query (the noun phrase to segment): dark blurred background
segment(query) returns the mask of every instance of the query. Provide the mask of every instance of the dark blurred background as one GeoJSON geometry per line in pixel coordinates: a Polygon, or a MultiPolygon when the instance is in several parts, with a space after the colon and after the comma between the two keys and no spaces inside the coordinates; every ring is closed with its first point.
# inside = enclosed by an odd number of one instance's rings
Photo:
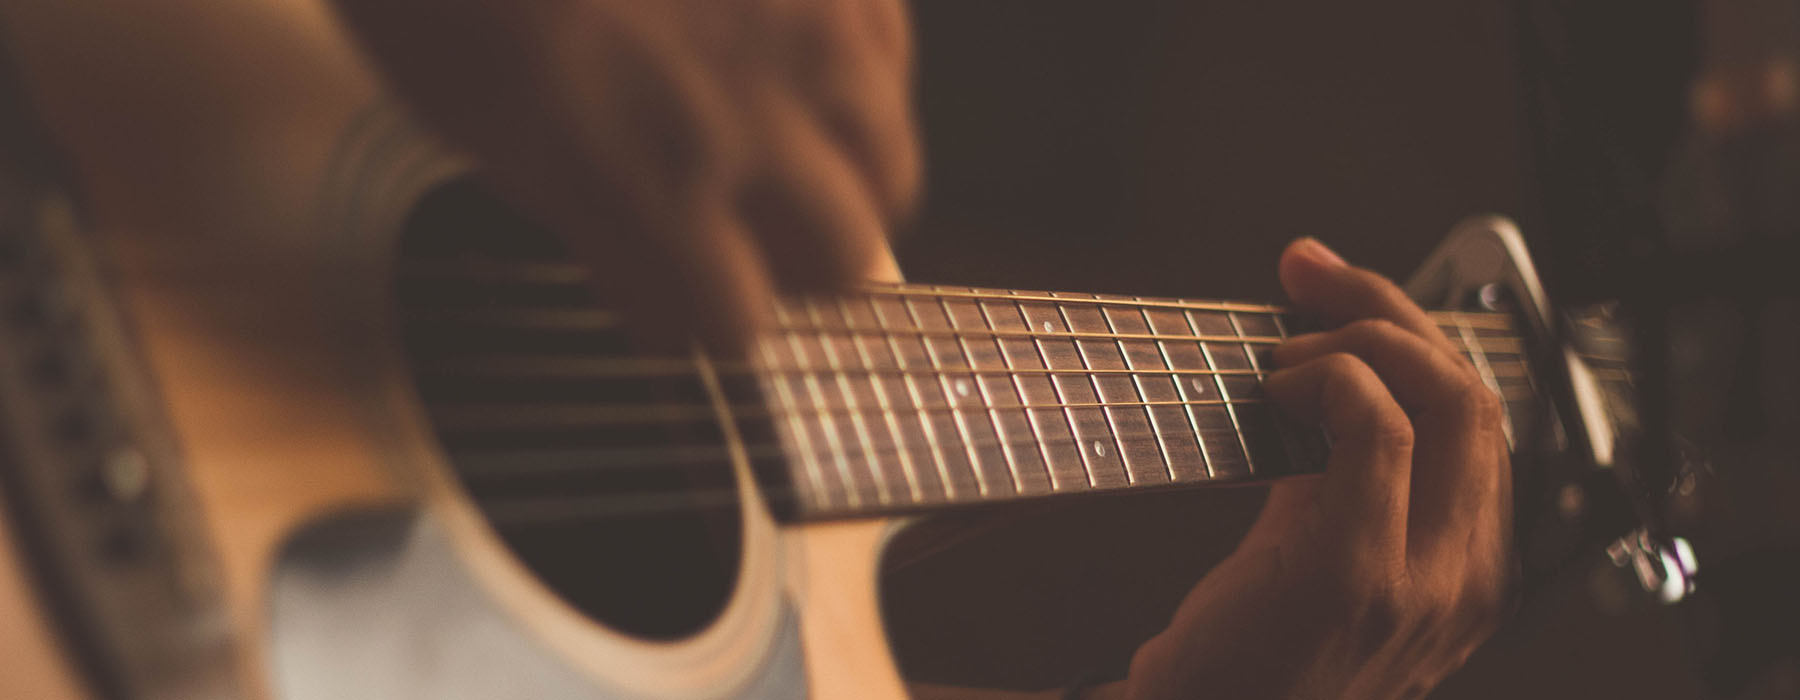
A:
{"type": "MultiPolygon", "coordinates": [[[[913,0],[920,63],[917,82],[929,163],[926,206],[899,243],[903,265],[914,281],[1216,298],[1279,299],[1275,255],[1294,236],[1315,235],[1358,263],[1403,279],[1457,219],[1477,213],[1503,213],[1521,222],[1552,293],[1567,303],[1606,298],[1619,284],[1623,246],[1658,225],[1657,201],[1672,154],[1688,128],[1687,96],[1702,45],[1692,2],[1195,2],[1183,0],[913,0]]],[[[1019,688],[1056,687],[1085,672],[1120,670],[1136,645],[1159,630],[1189,586],[1230,549],[1261,505],[1260,488],[1049,505],[927,522],[898,544],[884,591],[888,622],[903,667],[913,680],[1019,688]]],[[[1585,569],[1562,576],[1433,697],[1447,698],[1705,698],[1681,609],[1633,605],[1602,612],[1585,569]]],[[[1777,688],[1770,697],[1800,697],[1800,688],[1777,688]]]]}

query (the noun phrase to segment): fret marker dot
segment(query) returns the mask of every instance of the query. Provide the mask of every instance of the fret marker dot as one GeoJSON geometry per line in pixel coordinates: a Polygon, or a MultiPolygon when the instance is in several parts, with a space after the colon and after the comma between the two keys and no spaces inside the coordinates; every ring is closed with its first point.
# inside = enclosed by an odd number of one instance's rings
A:
{"type": "Polygon", "coordinates": [[[1048,321],[1044,321],[1042,325],[1044,332],[1054,332],[1054,327],[1052,322],[1048,321]]]}
{"type": "Polygon", "coordinates": [[[1206,385],[1202,378],[1198,376],[1190,377],[1190,384],[1195,391],[1200,394],[1204,394],[1206,391],[1206,385]]]}
{"type": "Polygon", "coordinates": [[[1101,457],[1106,457],[1106,449],[1104,443],[1100,441],[1094,441],[1091,445],[1096,456],[1101,457]]]}
{"type": "Polygon", "coordinates": [[[971,395],[972,391],[970,383],[967,379],[958,379],[953,384],[956,394],[961,397],[967,397],[971,395]]]}

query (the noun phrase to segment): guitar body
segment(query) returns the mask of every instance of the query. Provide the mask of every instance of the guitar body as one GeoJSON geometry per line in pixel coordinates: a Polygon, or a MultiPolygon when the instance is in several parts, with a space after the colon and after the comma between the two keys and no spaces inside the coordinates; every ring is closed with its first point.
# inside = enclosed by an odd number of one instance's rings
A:
{"type": "MultiPolygon", "coordinates": [[[[707,629],[678,641],[646,641],[610,631],[572,611],[517,564],[443,476],[392,332],[391,266],[400,220],[412,198],[458,168],[380,104],[380,90],[321,3],[304,0],[230,2],[179,0],[163,4],[9,2],[0,18],[32,102],[84,185],[85,208],[121,314],[134,332],[146,373],[161,397],[216,562],[235,647],[236,682],[251,696],[342,697],[495,697],[534,687],[582,697],[900,696],[903,688],[886,651],[875,598],[875,566],[891,523],[879,520],[777,528],[751,489],[743,489],[741,575],[727,606],[707,629]],[[287,605],[325,588],[307,545],[359,526],[409,533],[400,545],[354,538],[320,557],[359,561],[373,571],[453,573],[436,598],[407,593],[380,605],[456,600],[470,609],[415,608],[375,620],[417,628],[321,629],[319,620],[372,621],[287,605]],[[385,679],[323,665],[309,635],[325,632],[359,652],[380,653],[352,640],[384,637],[407,642],[385,679]],[[487,638],[451,633],[478,628],[487,638]]],[[[73,673],[14,552],[0,550],[0,611],[16,623],[0,636],[0,697],[83,697],[88,689],[73,673]]]]}

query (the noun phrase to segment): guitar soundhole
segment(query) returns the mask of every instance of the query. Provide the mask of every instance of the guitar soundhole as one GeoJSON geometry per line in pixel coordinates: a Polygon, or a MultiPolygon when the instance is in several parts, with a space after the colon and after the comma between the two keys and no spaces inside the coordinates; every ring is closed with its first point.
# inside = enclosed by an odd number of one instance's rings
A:
{"type": "Polygon", "coordinates": [[[584,271],[570,262],[553,236],[521,220],[470,182],[445,185],[422,200],[405,227],[396,284],[406,352],[421,398],[451,467],[480,511],[521,561],[567,602],[616,631],[648,638],[673,639],[699,631],[718,615],[733,590],[739,566],[742,525],[726,445],[704,383],[684,357],[643,358],[634,353],[615,316],[596,303],[584,271]]]}

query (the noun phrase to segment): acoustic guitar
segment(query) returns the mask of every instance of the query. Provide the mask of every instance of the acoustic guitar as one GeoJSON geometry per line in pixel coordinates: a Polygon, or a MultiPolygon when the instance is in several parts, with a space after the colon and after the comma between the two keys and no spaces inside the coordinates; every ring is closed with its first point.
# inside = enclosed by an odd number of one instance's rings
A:
{"type": "MultiPolygon", "coordinates": [[[[0,697],[302,698],[897,697],[906,693],[883,638],[876,569],[884,541],[912,519],[935,511],[1098,494],[1250,483],[1318,471],[1327,445],[1317,428],[1290,424],[1261,399],[1265,352],[1295,327],[1283,309],[1263,304],[894,284],[839,298],[789,300],[749,360],[638,354],[557,242],[472,185],[466,164],[437,146],[386,99],[325,8],[313,0],[38,2],[6,2],[0,22],[15,68],[0,205],[0,401],[5,436],[0,495],[0,697]]],[[[1535,477],[1556,486],[1609,463],[1614,418],[1586,361],[1549,343],[1553,317],[1512,225],[1491,216],[1463,223],[1410,285],[1506,403],[1509,438],[1522,450],[1579,456],[1535,477]]]]}

